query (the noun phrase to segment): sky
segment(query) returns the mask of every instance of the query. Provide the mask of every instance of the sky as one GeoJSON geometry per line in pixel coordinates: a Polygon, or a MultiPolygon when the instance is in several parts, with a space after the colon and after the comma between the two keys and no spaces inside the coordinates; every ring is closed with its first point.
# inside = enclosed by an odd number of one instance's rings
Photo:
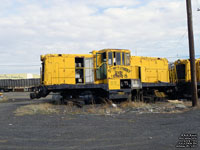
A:
{"type": "MultiPolygon", "coordinates": [[[[131,50],[132,55],[158,57],[164,57],[172,61],[181,58],[185,58],[189,55],[186,13],[186,4],[185,0],[41,0],[0,0],[0,74],[13,73],[35,73],[39,74],[40,70],[40,55],[55,53],[74,54],[87,54],[93,50],[99,50],[107,48],[127,49],[131,50]]],[[[200,57],[200,11],[196,11],[200,6],[200,0],[192,0],[193,14],[193,21],[196,57],[200,57]]]]}

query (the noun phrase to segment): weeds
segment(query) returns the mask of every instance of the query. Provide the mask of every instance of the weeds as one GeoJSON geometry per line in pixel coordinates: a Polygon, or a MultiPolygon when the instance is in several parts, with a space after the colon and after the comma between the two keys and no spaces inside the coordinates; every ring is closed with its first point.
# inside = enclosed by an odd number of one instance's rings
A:
{"type": "Polygon", "coordinates": [[[103,107],[105,108],[89,108],[85,111],[87,111],[87,113],[91,114],[104,115],[119,114],[123,112],[124,111],[120,108],[113,108],[111,107],[107,108],[103,107]]]}
{"type": "Polygon", "coordinates": [[[0,143],[7,143],[9,141],[5,140],[0,140],[0,143]]]}
{"type": "Polygon", "coordinates": [[[44,103],[40,104],[34,104],[23,106],[20,107],[15,110],[14,114],[17,116],[31,115],[38,114],[46,114],[59,113],[59,111],[51,104],[47,103],[44,103]]]}
{"type": "MultiPolygon", "coordinates": [[[[68,115],[84,115],[88,114],[103,115],[111,115],[120,114],[131,111],[133,112],[140,113],[177,113],[182,112],[188,109],[187,105],[185,109],[180,108],[176,108],[177,106],[177,102],[172,102],[164,103],[166,102],[161,103],[151,104],[152,103],[139,102],[127,101],[116,104],[109,100],[105,100],[103,104],[97,104],[85,105],[85,106],[81,108],[77,107],[75,103],[73,102],[68,102],[67,105],[63,105],[63,107],[60,107],[60,105],[54,103],[50,103],[34,104],[23,106],[15,110],[14,114],[17,116],[29,115],[40,114],[55,114],[62,113],[68,115]]],[[[190,106],[190,103],[186,104],[190,106]]]]}
{"type": "Polygon", "coordinates": [[[3,102],[9,101],[7,100],[9,99],[5,96],[1,96],[0,99],[0,103],[3,102]]]}
{"type": "Polygon", "coordinates": [[[137,107],[137,108],[140,107],[138,108],[144,107],[148,107],[151,105],[143,102],[138,102],[128,101],[124,101],[126,102],[122,102],[120,105],[121,108],[125,108],[130,107],[128,108],[137,107]]]}
{"type": "Polygon", "coordinates": [[[87,113],[93,114],[104,115],[119,114],[123,112],[123,110],[121,108],[117,107],[117,105],[112,102],[113,101],[108,100],[103,102],[105,103],[103,104],[102,105],[98,107],[98,106],[93,105],[85,111],[87,111],[87,113]]]}
{"type": "Polygon", "coordinates": [[[65,106],[64,110],[64,114],[69,114],[73,115],[78,114],[84,114],[84,110],[81,108],[79,108],[71,104],[69,104],[65,106]]]}

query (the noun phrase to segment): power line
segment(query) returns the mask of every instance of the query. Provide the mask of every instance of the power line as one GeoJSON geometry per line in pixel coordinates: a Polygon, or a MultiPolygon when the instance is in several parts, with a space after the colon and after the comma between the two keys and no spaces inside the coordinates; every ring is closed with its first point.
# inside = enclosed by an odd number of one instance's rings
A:
{"type": "MultiPolygon", "coordinates": [[[[180,58],[183,58],[188,57],[189,59],[189,56],[170,56],[165,58],[178,58],[176,59],[180,58]]],[[[200,55],[195,55],[195,57],[200,57],[200,55]]]]}
{"type": "Polygon", "coordinates": [[[177,40],[177,43],[174,49],[176,50],[180,44],[182,40],[183,40],[187,33],[187,30],[185,30],[185,31],[181,37],[177,40]]]}

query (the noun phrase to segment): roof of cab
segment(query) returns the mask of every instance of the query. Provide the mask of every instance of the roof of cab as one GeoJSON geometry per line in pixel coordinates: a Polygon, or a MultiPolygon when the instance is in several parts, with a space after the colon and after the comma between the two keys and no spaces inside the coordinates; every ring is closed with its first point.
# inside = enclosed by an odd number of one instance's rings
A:
{"type": "Polygon", "coordinates": [[[112,49],[108,48],[110,49],[106,49],[98,50],[99,51],[95,50],[95,52],[101,52],[99,53],[110,51],[120,51],[129,52],[130,54],[130,50],[126,49],[112,49]]]}

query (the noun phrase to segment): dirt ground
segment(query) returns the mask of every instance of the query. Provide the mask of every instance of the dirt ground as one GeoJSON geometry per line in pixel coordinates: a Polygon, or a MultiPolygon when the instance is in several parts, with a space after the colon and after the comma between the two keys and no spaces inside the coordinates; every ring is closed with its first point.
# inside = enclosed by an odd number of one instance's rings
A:
{"type": "MultiPolygon", "coordinates": [[[[29,93],[4,93],[4,101],[0,100],[0,150],[164,150],[181,149],[176,147],[178,142],[182,140],[180,138],[182,134],[200,135],[200,110],[192,109],[188,106],[192,103],[187,102],[182,104],[176,104],[161,102],[154,104],[140,104],[136,107],[129,104],[107,105],[100,105],[96,106],[90,105],[83,106],[83,109],[68,105],[59,105],[52,101],[50,95],[46,98],[38,100],[29,100],[29,93]]],[[[200,142],[198,137],[192,142],[200,142]]],[[[189,148],[192,149],[200,149],[196,144],[196,148],[189,148]]]]}

